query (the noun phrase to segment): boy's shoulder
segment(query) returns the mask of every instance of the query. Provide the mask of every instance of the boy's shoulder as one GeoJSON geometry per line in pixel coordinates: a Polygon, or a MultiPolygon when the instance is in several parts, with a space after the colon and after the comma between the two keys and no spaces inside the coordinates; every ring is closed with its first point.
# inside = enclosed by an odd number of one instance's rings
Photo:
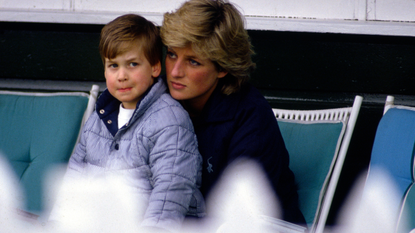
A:
{"type": "Polygon", "coordinates": [[[180,105],[180,103],[171,96],[168,92],[167,90],[166,92],[165,92],[161,95],[159,99],[163,101],[166,101],[167,104],[172,105],[180,105]]]}
{"type": "Polygon", "coordinates": [[[171,97],[172,96],[168,93],[165,93],[160,96],[160,97],[153,105],[157,110],[158,111],[170,111],[179,113],[183,113],[187,114],[187,112],[178,101],[171,97]]]}
{"type": "Polygon", "coordinates": [[[163,125],[180,125],[184,126],[189,127],[189,123],[191,126],[191,121],[189,116],[187,112],[177,100],[173,99],[169,93],[163,93],[158,99],[158,100],[153,103],[151,107],[147,110],[150,118],[156,118],[163,121],[163,125]]]}
{"type": "Polygon", "coordinates": [[[185,111],[182,107],[180,103],[171,96],[168,91],[168,88],[163,77],[159,77],[154,85],[151,89],[149,94],[147,95],[150,95],[152,100],[150,102],[152,106],[151,107],[159,108],[174,107],[178,107],[185,111]]]}

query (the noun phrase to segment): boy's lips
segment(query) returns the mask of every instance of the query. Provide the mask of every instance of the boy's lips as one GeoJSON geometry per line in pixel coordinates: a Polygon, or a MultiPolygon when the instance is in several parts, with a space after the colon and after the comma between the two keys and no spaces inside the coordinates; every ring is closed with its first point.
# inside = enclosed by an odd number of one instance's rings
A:
{"type": "Polygon", "coordinates": [[[119,88],[118,91],[123,92],[124,92],[128,91],[132,89],[131,87],[126,87],[128,88],[119,88]]]}
{"type": "Polygon", "coordinates": [[[171,82],[172,87],[175,89],[182,89],[186,87],[185,85],[175,82],[171,82]]]}

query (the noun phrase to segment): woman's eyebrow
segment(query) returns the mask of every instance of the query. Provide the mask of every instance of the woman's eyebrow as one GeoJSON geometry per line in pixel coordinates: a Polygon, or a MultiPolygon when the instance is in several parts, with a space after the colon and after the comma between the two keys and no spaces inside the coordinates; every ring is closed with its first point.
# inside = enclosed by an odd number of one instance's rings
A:
{"type": "Polygon", "coordinates": [[[193,55],[185,55],[185,58],[190,59],[199,59],[197,56],[193,55]]]}

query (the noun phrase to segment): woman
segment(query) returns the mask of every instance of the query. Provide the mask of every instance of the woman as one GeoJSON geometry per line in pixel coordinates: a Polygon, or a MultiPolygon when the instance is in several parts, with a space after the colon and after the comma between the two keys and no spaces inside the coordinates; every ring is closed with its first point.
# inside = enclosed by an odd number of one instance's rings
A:
{"type": "Polygon", "coordinates": [[[186,2],[175,12],[165,14],[161,32],[162,41],[167,46],[166,67],[166,80],[171,94],[175,99],[179,100],[192,118],[199,144],[199,150],[203,158],[202,186],[201,191],[206,199],[227,166],[238,158],[247,158],[255,160],[260,163],[267,175],[282,205],[283,211],[283,219],[294,223],[304,223],[304,219],[298,208],[298,196],[294,182],[294,175],[288,166],[289,158],[275,118],[267,101],[257,90],[247,83],[250,73],[255,66],[251,59],[253,52],[248,34],[244,27],[243,16],[233,5],[223,0],[191,0],[186,2]]]}

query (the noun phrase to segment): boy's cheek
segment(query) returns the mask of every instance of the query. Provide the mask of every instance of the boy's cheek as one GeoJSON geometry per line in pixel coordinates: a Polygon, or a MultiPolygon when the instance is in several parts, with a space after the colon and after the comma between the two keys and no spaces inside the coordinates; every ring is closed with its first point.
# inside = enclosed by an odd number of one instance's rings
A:
{"type": "Polygon", "coordinates": [[[110,73],[106,67],[104,70],[104,76],[107,81],[111,76],[110,73]]]}

